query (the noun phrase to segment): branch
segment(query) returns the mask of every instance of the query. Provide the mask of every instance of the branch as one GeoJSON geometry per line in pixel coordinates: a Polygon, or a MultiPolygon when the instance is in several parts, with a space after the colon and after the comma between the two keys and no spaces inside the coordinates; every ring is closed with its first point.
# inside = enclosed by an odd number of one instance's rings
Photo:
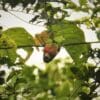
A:
{"type": "MultiPolygon", "coordinates": [[[[31,15],[33,15],[33,13],[27,13],[22,10],[22,11],[17,10],[13,9],[8,9],[8,11],[18,12],[21,13],[31,15]]],[[[1,9],[0,10],[4,10],[3,11],[5,10],[1,9]]],[[[6,12],[7,12],[7,11],[6,10],[6,12]]]]}
{"type": "MultiPolygon", "coordinates": [[[[89,44],[96,43],[100,43],[100,41],[96,41],[92,42],[86,42],[74,43],[69,43],[63,44],[60,46],[71,46],[80,45],[89,44]]],[[[37,45],[33,44],[35,45],[20,45],[16,47],[18,48],[22,48],[35,47],[44,47],[46,45],[37,45]]],[[[0,47],[0,49],[11,49],[15,47],[13,47],[0,47]]]]}
{"type": "Polygon", "coordinates": [[[30,23],[26,21],[20,17],[8,11],[7,12],[15,17],[20,20],[24,22],[25,23],[33,25],[36,25],[42,27],[44,25],[39,25],[31,23],[30,23]]]}
{"type": "Polygon", "coordinates": [[[92,42],[85,42],[73,43],[65,44],[67,43],[63,44],[61,45],[63,46],[67,46],[78,45],[89,44],[96,43],[100,43],[100,41],[96,41],[92,42]]]}

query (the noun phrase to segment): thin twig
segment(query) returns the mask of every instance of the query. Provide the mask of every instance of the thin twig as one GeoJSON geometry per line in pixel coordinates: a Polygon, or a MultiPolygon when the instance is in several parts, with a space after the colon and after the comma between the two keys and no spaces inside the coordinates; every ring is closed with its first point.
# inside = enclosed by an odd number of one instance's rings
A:
{"type": "MultiPolygon", "coordinates": [[[[69,43],[63,44],[60,46],[71,46],[80,45],[89,44],[96,43],[100,43],[100,41],[96,41],[92,42],[86,42],[74,43],[69,43]]],[[[43,45],[38,45],[32,44],[34,45],[18,45],[17,48],[21,48],[34,47],[43,47],[47,44],[43,45]]],[[[11,49],[15,47],[13,47],[0,47],[0,49],[11,49]]]]}
{"type": "Polygon", "coordinates": [[[32,25],[43,27],[45,25],[39,25],[27,22],[27,21],[16,15],[9,11],[6,12],[12,15],[18,19],[24,22],[25,23],[32,25]]]}
{"type": "Polygon", "coordinates": [[[78,45],[89,44],[96,43],[100,43],[100,41],[95,41],[93,42],[83,42],[75,43],[71,43],[67,44],[67,43],[61,45],[63,46],[67,46],[78,45]]]}

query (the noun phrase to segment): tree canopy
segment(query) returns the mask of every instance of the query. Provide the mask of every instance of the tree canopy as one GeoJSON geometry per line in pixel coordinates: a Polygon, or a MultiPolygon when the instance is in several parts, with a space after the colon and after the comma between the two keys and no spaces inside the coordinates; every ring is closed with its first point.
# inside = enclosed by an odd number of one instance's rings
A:
{"type": "MultiPolygon", "coordinates": [[[[86,43],[84,33],[80,27],[83,24],[87,26],[87,28],[92,29],[96,33],[98,40],[100,40],[100,29],[99,31],[100,25],[100,9],[99,0],[79,0],[78,4],[77,4],[71,0],[0,0],[0,8],[6,12],[11,13],[11,11],[19,11],[15,9],[19,6],[21,12],[36,14],[28,23],[32,23],[36,22],[37,26],[42,20],[46,26],[47,30],[38,34],[33,37],[24,29],[19,27],[13,28],[8,29],[2,32],[2,27],[0,27],[0,32],[3,34],[0,34],[0,67],[7,65],[9,73],[5,72],[4,70],[0,70],[0,100],[20,100],[18,99],[25,100],[78,100],[76,99],[83,100],[92,100],[95,98],[98,100],[100,99],[98,88],[100,88],[100,78],[99,80],[100,72],[100,49],[98,48],[92,49],[90,44],[93,42],[86,43]],[[47,44],[51,44],[54,43],[61,48],[63,46],[68,52],[73,60],[74,61],[70,62],[70,58],[60,59],[55,60],[55,59],[48,63],[47,62],[44,71],[35,66],[30,67],[24,63],[29,59],[31,55],[34,51],[33,46],[39,47],[44,46],[47,44]],[[69,20],[65,18],[72,16],[71,15],[68,10],[75,12],[81,12],[88,13],[89,17],[83,17],[76,20],[69,20]],[[20,56],[15,52],[20,48],[24,49],[28,54],[25,59],[20,56]],[[92,60],[93,64],[87,61],[92,60]]],[[[2,14],[0,17],[3,17],[2,14]]]]}

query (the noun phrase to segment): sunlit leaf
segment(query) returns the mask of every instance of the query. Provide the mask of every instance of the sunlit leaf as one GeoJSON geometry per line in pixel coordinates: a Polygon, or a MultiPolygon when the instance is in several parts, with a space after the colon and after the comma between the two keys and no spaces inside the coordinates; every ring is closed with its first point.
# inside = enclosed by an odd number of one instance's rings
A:
{"type": "Polygon", "coordinates": [[[0,60],[1,62],[0,63],[5,64],[6,63],[10,63],[10,61],[14,63],[14,61],[15,61],[17,56],[16,51],[16,44],[14,40],[4,34],[3,34],[0,39],[0,49],[1,47],[0,52],[0,60]],[[7,47],[8,49],[6,49],[7,47]],[[11,49],[9,49],[9,48],[10,48],[11,49]],[[9,58],[8,59],[8,57],[9,57],[9,58]],[[11,58],[10,59],[10,57],[11,57],[11,58]]]}
{"type": "MultiPolygon", "coordinates": [[[[22,48],[26,50],[28,54],[27,58],[29,58],[29,57],[33,50],[32,51],[33,39],[31,35],[29,35],[29,33],[27,31],[22,28],[13,28],[9,29],[5,31],[4,32],[3,34],[10,38],[10,40],[11,38],[13,42],[14,41],[17,47],[18,47],[22,48]],[[25,46],[27,47],[29,48],[25,48],[25,46]]],[[[6,50],[9,56],[9,58],[10,56],[12,60],[13,59],[12,56],[13,58],[16,53],[16,49],[15,52],[12,52],[10,48],[9,50],[6,50]]],[[[11,42],[10,44],[12,44],[11,42]]],[[[13,48],[12,49],[13,51],[13,48]]]]}
{"type": "Polygon", "coordinates": [[[80,43],[85,42],[84,34],[83,31],[74,24],[66,21],[63,21],[52,25],[49,30],[51,30],[54,34],[54,41],[60,45],[62,46],[63,44],[64,46],[68,51],[75,62],[79,61],[80,59],[80,57],[83,53],[87,52],[88,46],[84,44],[80,45],[82,44],[78,45],[72,45],[70,44],[76,43],[80,43]]]}
{"type": "Polygon", "coordinates": [[[83,6],[87,5],[87,0],[79,0],[80,6],[85,5],[83,6]]]}

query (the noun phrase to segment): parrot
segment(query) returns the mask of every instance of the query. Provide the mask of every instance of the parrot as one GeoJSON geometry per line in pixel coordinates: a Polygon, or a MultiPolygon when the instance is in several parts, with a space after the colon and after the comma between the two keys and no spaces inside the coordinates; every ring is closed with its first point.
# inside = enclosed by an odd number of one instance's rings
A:
{"type": "MultiPolygon", "coordinates": [[[[61,47],[63,46],[67,51],[70,55],[74,62],[74,63],[78,63],[81,62],[80,55],[82,55],[82,54],[87,52],[89,47],[89,45],[84,45],[86,44],[82,45],[82,44],[75,46],[77,45],[70,45],[74,43],[78,44],[76,43],[81,43],[85,42],[84,32],[74,23],[67,21],[62,21],[57,23],[50,25],[52,26],[48,26],[46,31],[42,32],[41,33],[36,35],[36,45],[38,45],[39,47],[39,45],[44,47],[43,52],[43,58],[44,62],[48,63],[53,60],[53,59],[59,52],[61,47]]],[[[86,60],[85,58],[84,60],[86,60]]]]}
{"type": "MultiPolygon", "coordinates": [[[[40,34],[36,34],[34,39],[35,43],[35,44],[39,46],[39,45],[42,46],[43,45],[44,46],[43,53],[43,61],[46,63],[48,63],[53,60],[53,58],[57,55],[60,50],[60,46],[56,43],[53,42],[51,38],[50,40],[51,36],[50,37],[51,34],[49,32],[45,31],[41,32],[40,34]]],[[[37,50],[39,50],[38,47],[37,50]]]]}
{"type": "Polygon", "coordinates": [[[46,44],[44,47],[43,54],[44,52],[43,57],[43,59],[45,63],[47,63],[51,61],[52,59],[53,61],[53,58],[57,55],[60,50],[60,46],[56,45],[58,44],[50,43],[52,44],[46,44]]]}

